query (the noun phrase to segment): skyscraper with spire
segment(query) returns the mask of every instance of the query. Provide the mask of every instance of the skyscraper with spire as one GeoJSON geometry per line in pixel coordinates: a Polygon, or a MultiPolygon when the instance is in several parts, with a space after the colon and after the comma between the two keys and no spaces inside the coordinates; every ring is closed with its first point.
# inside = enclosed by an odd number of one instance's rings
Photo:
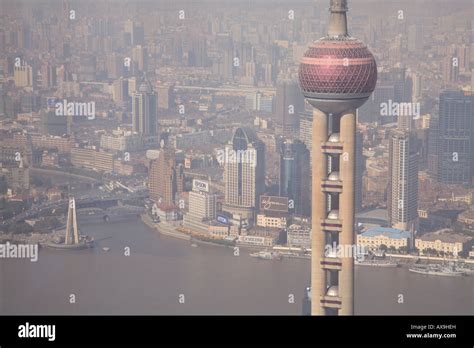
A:
{"type": "Polygon", "coordinates": [[[142,80],[137,91],[132,96],[132,131],[142,135],[155,135],[157,132],[157,97],[150,82],[145,76],[142,80]]]}
{"type": "Polygon", "coordinates": [[[312,222],[311,311],[313,315],[352,315],[354,311],[354,262],[353,255],[342,255],[334,252],[326,253],[326,246],[336,247],[343,246],[345,250],[355,245],[354,226],[355,201],[356,109],[364,104],[374,90],[377,79],[377,69],[375,59],[365,44],[349,35],[347,27],[347,0],[330,0],[330,21],[327,35],[311,45],[302,59],[299,70],[299,83],[304,96],[313,107],[312,158],[312,222]]]}

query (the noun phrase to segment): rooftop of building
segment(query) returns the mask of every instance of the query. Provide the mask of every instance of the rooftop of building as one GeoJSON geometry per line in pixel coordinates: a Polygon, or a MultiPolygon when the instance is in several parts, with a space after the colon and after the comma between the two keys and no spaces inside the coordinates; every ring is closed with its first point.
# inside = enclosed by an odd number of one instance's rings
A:
{"type": "Polygon", "coordinates": [[[358,218],[374,218],[383,220],[388,221],[388,214],[386,209],[375,209],[368,211],[359,213],[355,216],[358,218]]]}
{"type": "Polygon", "coordinates": [[[393,228],[381,227],[375,227],[366,231],[361,234],[362,236],[367,237],[385,236],[392,239],[397,239],[410,238],[411,236],[411,232],[393,228]]]}
{"type": "Polygon", "coordinates": [[[440,240],[441,242],[456,243],[464,243],[469,241],[472,240],[472,237],[456,234],[453,230],[449,229],[444,229],[434,232],[427,233],[417,238],[425,241],[433,241],[440,240]]]}
{"type": "Polygon", "coordinates": [[[284,229],[272,227],[264,227],[266,228],[260,227],[254,227],[248,231],[248,236],[270,237],[273,237],[278,234],[284,229]]]}
{"type": "Polygon", "coordinates": [[[169,212],[174,211],[179,209],[174,205],[172,204],[161,203],[156,203],[157,209],[158,209],[164,212],[169,212]]]}

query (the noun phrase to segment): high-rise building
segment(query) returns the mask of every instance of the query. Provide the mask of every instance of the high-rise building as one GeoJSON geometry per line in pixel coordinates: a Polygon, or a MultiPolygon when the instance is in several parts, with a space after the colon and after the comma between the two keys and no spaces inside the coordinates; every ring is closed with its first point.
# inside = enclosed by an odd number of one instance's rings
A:
{"type": "Polygon", "coordinates": [[[261,69],[262,67],[263,73],[263,81],[266,86],[271,86],[274,84],[275,78],[274,67],[269,63],[263,63],[261,69]]]}
{"type": "MultiPolygon", "coordinates": [[[[223,49],[223,55],[222,59],[219,64],[219,74],[225,79],[233,79],[234,77],[234,66],[237,62],[234,58],[234,48],[232,42],[228,42],[223,49]]],[[[240,63],[239,61],[239,65],[240,67],[240,63]]]]}
{"type": "Polygon", "coordinates": [[[286,140],[282,145],[280,151],[280,161],[279,165],[280,169],[279,182],[279,195],[283,197],[288,197],[289,201],[293,207],[292,212],[298,215],[310,216],[310,186],[309,182],[310,178],[310,154],[305,144],[298,140],[286,140]]]}
{"type": "Polygon", "coordinates": [[[125,44],[129,45],[138,45],[143,44],[144,40],[144,28],[142,23],[135,22],[129,19],[125,22],[124,28],[124,32],[126,36],[125,44]]]}
{"type": "Polygon", "coordinates": [[[176,157],[174,149],[168,148],[162,148],[157,159],[152,161],[149,170],[149,195],[152,200],[160,204],[170,205],[175,203],[175,199],[177,195],[184,191],[184,170],[183,166],[176,163],[176,157]]]}
{"type": "Polygon", "coordinates": [[[208,66],[209,60],[207,50],[207,41],[205,37],[200,37],[193,39],[190,53],[189,62],[189,66],[204,67],[208,66]]]}
{"type": "Polygon", "coordinates": [[[470,70],[470,49],[468,45],[464,44],[457,47],[458,56],[459,60],[459,67],[461,72],[469,72],[470,70]]]}
{"type": "Polygon", "coordinates": [[[417,229],[418,211],[418,155],[416,147],[416,138],[410,132],[397,130],[390,136],[389,151],[389,177],[390,177],[387,202],[389,219],[393,228],[409,231],[417,229]]]}
{"type": "Polygon", "coordinates": [[[44,63],[41,67],[41,87],[44,88],[48,88],[55,87],[57,84],[57,79],[56,68],[55,66],[48,63],[44,63]]]}
{"type": "Polygon", "coordinates": [[[474,95],[468,91],[445,91],[440,94],[439,109],[439,116],[437,120],[437,134],[435,134],[437,147],[433,147],[432,150],[436,151],[437,161],[437,178],[439,182],[450,184],[461,184],[474,185],[474,95]]]}
{"type": "Polygon", "coordinates": [[[193,189],[189,193],[189,199],[188,212],[183,217],[183,227],[192,231],[204,233],[209,233],[209,227],[215,224],[213,221],[216,217],[216,208],[217,196],[209,191],[209,184],[207,181],[199,180],[193,180],[193,189]]]}
{"type": "Polygon", "coordinates": [[[422,79],[420,74],[416,73],[412,73],[412,76],[411,74],[413,84],[412,91],[412,102],[415,103],[419,102],[422,98],[422,79]]]}
{"type": "Polygon", "coordinates": [[[298,117],[299,113],[304,111],[304,99],[298,86],[297,81],[289,80],[283,80],[279,82],[278,81],[275,101],[276,103],[276,109],[275,122],[280,134],[287,136],[291,136],[298,131],[299,123],[298,117]]]}
{"type": "Polygon", "coordinates": [[[157,87],[158,101],[158,109],[168,110],[174,106],[174,99],[173,86],[167,85],[162,85],[157,87]]]}
{"type": "Polygon", "coordinates": [[[131,77],[129,78],[128,79],[128,93],[130,97],[133,97],[135,94],[137,90],[138,84],[140,81],[136,78],[138,77],[131,77]]]}
{"type": "Polygon", "coordinates": [[[336,252],[327,252],[326,245],[349,249],[355,245],[354,218],[355,211],[356,109],[365,103],[375,88],[377,77],[377,69],[374,57],[362,42],[349,36],[347,28],[347,0],[330,0],[330,22],[327,36],[313,43],[302,59],[299,70],[300,87],[306,99],[314,108],[313,114],[312,191],[312,250],[311,281],[312,315],[352,315],[354,311],[354,255],[340,255],[336,252]]]}
{"type": "Polygon", "coordinates": [[[145,77],[142,81],[138,90],[132,97],[132,131],[144,135],[155,135],[157,132],[157,98],[150,83],[145,77]]]}
{"type": "Polygon", "coordinates": [[[33,69],[30,65],[26,64],[22,64],[24,65],[14,67],[14,78],[15,86],[20,87],[32,87],[34,82],[33,81],[34,77],[33,73],[33,69]]]}
{"type": "Polygon", "coordinates": [[[208,182],[204,182],[201,180],[197,181],[201,184],[200,186],[195,184],[196,180],[193,183],[193,190],[189,192],[189,204],[188,215],[201,220],[205,219],[208,220],[212,220],[216,218],[216,202],[217,198],[216,195],[209,192],[209,186],[208,182]],[[205,187],[205,189],[200,189],[201,186],[205,187]]]}
{"type": "Polygon", "coordinates": [[[123,72],[124,66],[122,58],[118,55],[114,53],[108,56],[107,57],[107,77],[110,79],[116,79],[123,75],[123,72]]]}
{"type": "Polygon", "coordinates": [[[312,151],[312,113],[310,112],[305,112],[307,111],[300,113],[299,118],[299,139],[305,144],[308,149],[310,153],[310,163],[312,163],[311,157],[312,151]]]}
{"type": "Polygon", "coordinates": [[[423,46],[423,34],[421,25],[417,24],[413,24],[408,27],[408,51],[413,53],[421,50],[423,46]]]}
{"type": "Polygon", "coordinates": [[[223,155],[225,191],[225,205],[223,209],[230,212],[239,214],[245,218],[252,218],[254,211],[258,204],[260,195],[265,192],[265,148],[263,143],[252,129],[246,128],[238,128],[234,133],[232,139],[225,147],[223,155]]]}
{"type": "Polygon", "coordinates": [[[443,75],[444,83],[447,85],[458,82],[459,78],[459,58],[455,55],[448,55],[444,60],[443,75]]]}
{"type": "Polygon", "coordinates": [[[120,78],[114,81],[113,84],[113,98],[114,102],[115,102],[123,108],[128,109],[130,104],[129,103],[129,99],[128,80],[123,78],[124,77],[120,77],[120,78]]]}
{"type": "Polygon", "coordinates": [[[133,48],[132,53],[132,59],[137,68],[139,72],[146,72],[147,70],[148,54],[147,48],[142,46],[143,45],[138,45],[133,48]]]}

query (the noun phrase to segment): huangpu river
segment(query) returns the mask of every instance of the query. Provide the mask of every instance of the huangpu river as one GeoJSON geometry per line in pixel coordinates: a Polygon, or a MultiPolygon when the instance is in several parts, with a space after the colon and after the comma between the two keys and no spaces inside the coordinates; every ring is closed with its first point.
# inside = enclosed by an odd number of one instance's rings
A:
{"type": "MultiPolygon", "coordinates": [[[[81,251],[67,251],[40,249],[37,263],[24,259],[0,259],[0,314],[212,314],[301,315],[304,290],[310,280],[310,264],[309,260],[287,259],[280,261],[261,260],[250,257],[247,251],[240,249],[240,256],[234,256],[233,250],[225,247],[204,245],[192,247],[190,242],[163,236],[147,227],[139,219],[123,222],[80,225],[82,232],[93,236],[97,241],[95,248],[81,251]],[[130,250],[130,256],[125,256],[125,250],[130,250]],[[111,248],[107,253],[103,247],[111,248]]],[[[392,268],[356,267],[355,282],[355,315],[411,315],[474,314],[474,277],[437,277],[411,273],[405,268],[392,268]]]]}

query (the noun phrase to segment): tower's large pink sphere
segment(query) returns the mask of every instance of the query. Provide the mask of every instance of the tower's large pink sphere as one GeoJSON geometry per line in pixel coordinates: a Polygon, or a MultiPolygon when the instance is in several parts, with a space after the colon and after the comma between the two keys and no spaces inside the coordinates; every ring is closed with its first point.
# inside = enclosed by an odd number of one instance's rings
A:
{"type": "Polygon", "coordinates": [[[325,37],[313,43],[309,48],[302,59],[299,69],[299,81],[302,92],[309,102],[318,108],[327,101],[344,101],[347,107],[358,107],[363,104],[375,89],[377,78],[377,67],[374,57],[365,44],[358,40],[350,37],[337,38],[325,37]]]}

